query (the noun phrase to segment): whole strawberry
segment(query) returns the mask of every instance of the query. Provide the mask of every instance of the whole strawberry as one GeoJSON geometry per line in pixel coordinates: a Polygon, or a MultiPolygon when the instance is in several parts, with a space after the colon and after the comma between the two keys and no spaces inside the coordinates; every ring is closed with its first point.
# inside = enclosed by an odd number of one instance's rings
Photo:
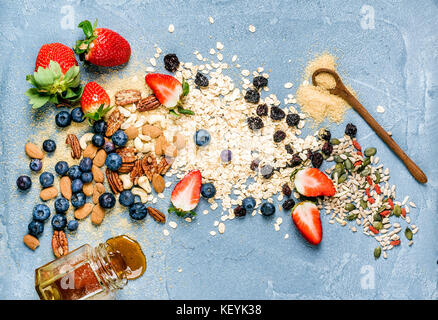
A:
{"type": "Polygon", "coordinates": [[[80,103],[81,103],[81,108],[84,113],[84,116],[91,120],[96,121],[100,119],[111,109],[110,104],[110,98],[106,92],[101,86],[94,82],[89,82],[84,88],[80,103]]]}
{"type": "Polygon", "coordinates": [[[80,99],[82,92],[82,88],[80,84],[80,76],[78,64],[72,49],[60,43],[53,43],[49,44],[44,44],[40,49],[36,59],[34,75],[26,75],[26,80],[35,87],[28,89],[25,94],[29,97],[29,102],[33,108],[39,108],[49,102],[57,104],[62,100],[73,103],[80,99]]]}
{"type": "Polygon", "coordinates": [[[83,40],[78,40],[74,48],[75,52],[89,62],[95,65],[107,67],[117,66],[128,62],[131,54],[131,49],[129,43],[119,34],[107,28],[96,28],[97,24],[97,19],[93,26],[88,20],[84,20],[77,26],[83,30],[87,39],[83,40]]]}

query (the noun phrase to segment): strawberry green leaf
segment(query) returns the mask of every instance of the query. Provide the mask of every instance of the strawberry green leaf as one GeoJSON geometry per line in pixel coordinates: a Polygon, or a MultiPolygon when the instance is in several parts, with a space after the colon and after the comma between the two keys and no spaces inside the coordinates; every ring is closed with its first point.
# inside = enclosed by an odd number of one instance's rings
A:
{"type": "Polygon", "coordinates": [[[184,78],[181,80],[183,81],[182,85],[183,91],[182,95],[185,96],[187,96],[189,92],[190,88],[188,83],[186,82],[184,78]]]}
{"type": "Polygon", "coordinates": [[[192,216],[196,216],[196,212],[192,210],[190,211],[184,211],[176,208],[172,205],[171,205],[168,210],[168,213],[174,213],[178,216],[181,217],[185,217],[189,215],[192,216]]]}
{"type": "Polygon", "coordinates": [[[29,104],[33,105],[32,106],[32,108],[37,109],[45,105],[50,100],[50,96],[46,95],[47,96],[40,95],[37,89],[35,88],[29,88],[25,93],[25,95],[29,97],[29,104]]]}
{"type": "Polygon", "coordinates": [[[192,115],[196,114],[191,110],[189,109],[185,109],[181,106],[177,106],[178,112],[181,114],[188,115],[192,115]]]}
{"type": "Polygon", "coordinates": [[[83,30],[86,37],[89,38],[93,36],[93,32],[94,30],[92,25],[90,21],[88,20],[84,20],[77,26],[83,30]]]}
{"type": "Polygon", "coordinates": [[[84,117],[89,119],[90,120],[95,121],[99,120],[113,108],[114,107],[110,106],[105,108],[105,104],[101,104],[98,109],[98,110],[94,112],[90,112],[85,114],[84,117]]]}
{"type": "Polygon", "coordinates": [[[181,117],[180,116],[178,113],[177,114],[175,110],[171,109],[169,110],[169,114],[171,114],[177,117],[181,117]]]}

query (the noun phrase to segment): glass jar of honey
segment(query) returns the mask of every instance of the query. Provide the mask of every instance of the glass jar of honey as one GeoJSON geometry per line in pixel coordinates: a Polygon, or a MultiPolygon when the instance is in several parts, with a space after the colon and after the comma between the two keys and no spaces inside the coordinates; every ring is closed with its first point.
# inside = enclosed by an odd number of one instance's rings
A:
{"type": "Polygon", "coordinates": [[[47,264],[35,270],[35,288],[41,300],[72,300],[95,299],[114,299],[117,291],[125,286],[129,280],[135,279],[141,276],[146,269],[146,259],[138,242],[125,235],[109,239],[94,248],[87,244],[80,247],[66,255],[47,264]]]}

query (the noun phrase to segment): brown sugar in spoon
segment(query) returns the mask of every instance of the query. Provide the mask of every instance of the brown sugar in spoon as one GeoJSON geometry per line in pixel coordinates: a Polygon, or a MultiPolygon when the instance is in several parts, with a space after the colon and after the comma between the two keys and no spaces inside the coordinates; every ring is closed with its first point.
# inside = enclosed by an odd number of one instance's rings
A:
{"type": "Polygon", "coordinates": [[[316,76],[322,73],[330,74],[336,80],[336,87],[327,90],[331,93],[338,96],[345,100],[369,125],[376,133],[403,162],[413,177],[420,183],[427,183],[427,177],[423,171],[413,162],[399,146],[362,105],[349,91],[345,86],[337,73],[331,69],[321,68],[313,72],[312,79],[313,85],[317,86],[316,76]]]}

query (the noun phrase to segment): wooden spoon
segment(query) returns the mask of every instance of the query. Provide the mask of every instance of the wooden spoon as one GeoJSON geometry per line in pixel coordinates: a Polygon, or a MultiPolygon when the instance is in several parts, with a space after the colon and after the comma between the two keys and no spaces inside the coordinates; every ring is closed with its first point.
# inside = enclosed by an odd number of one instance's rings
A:
{"type": "Polygon", "coordinates": [[[391,149],[403,162],[409,171],[416,180],[421,183],[427,183],[427,177],[424,173],[405,153],[391,137],[378,123],[362,105],[349,91],[345,86],[337,73],[331,69],[321,68],[313,72],[312,79],[313,85],[317,86],[316,75],[323,73],[327,73],[334,77],[337,85],[333,88],[327,90],[332,94],[336,95],[344,99],[355,111],[359,113],[362,117],[376,133],[391,149]]]}

